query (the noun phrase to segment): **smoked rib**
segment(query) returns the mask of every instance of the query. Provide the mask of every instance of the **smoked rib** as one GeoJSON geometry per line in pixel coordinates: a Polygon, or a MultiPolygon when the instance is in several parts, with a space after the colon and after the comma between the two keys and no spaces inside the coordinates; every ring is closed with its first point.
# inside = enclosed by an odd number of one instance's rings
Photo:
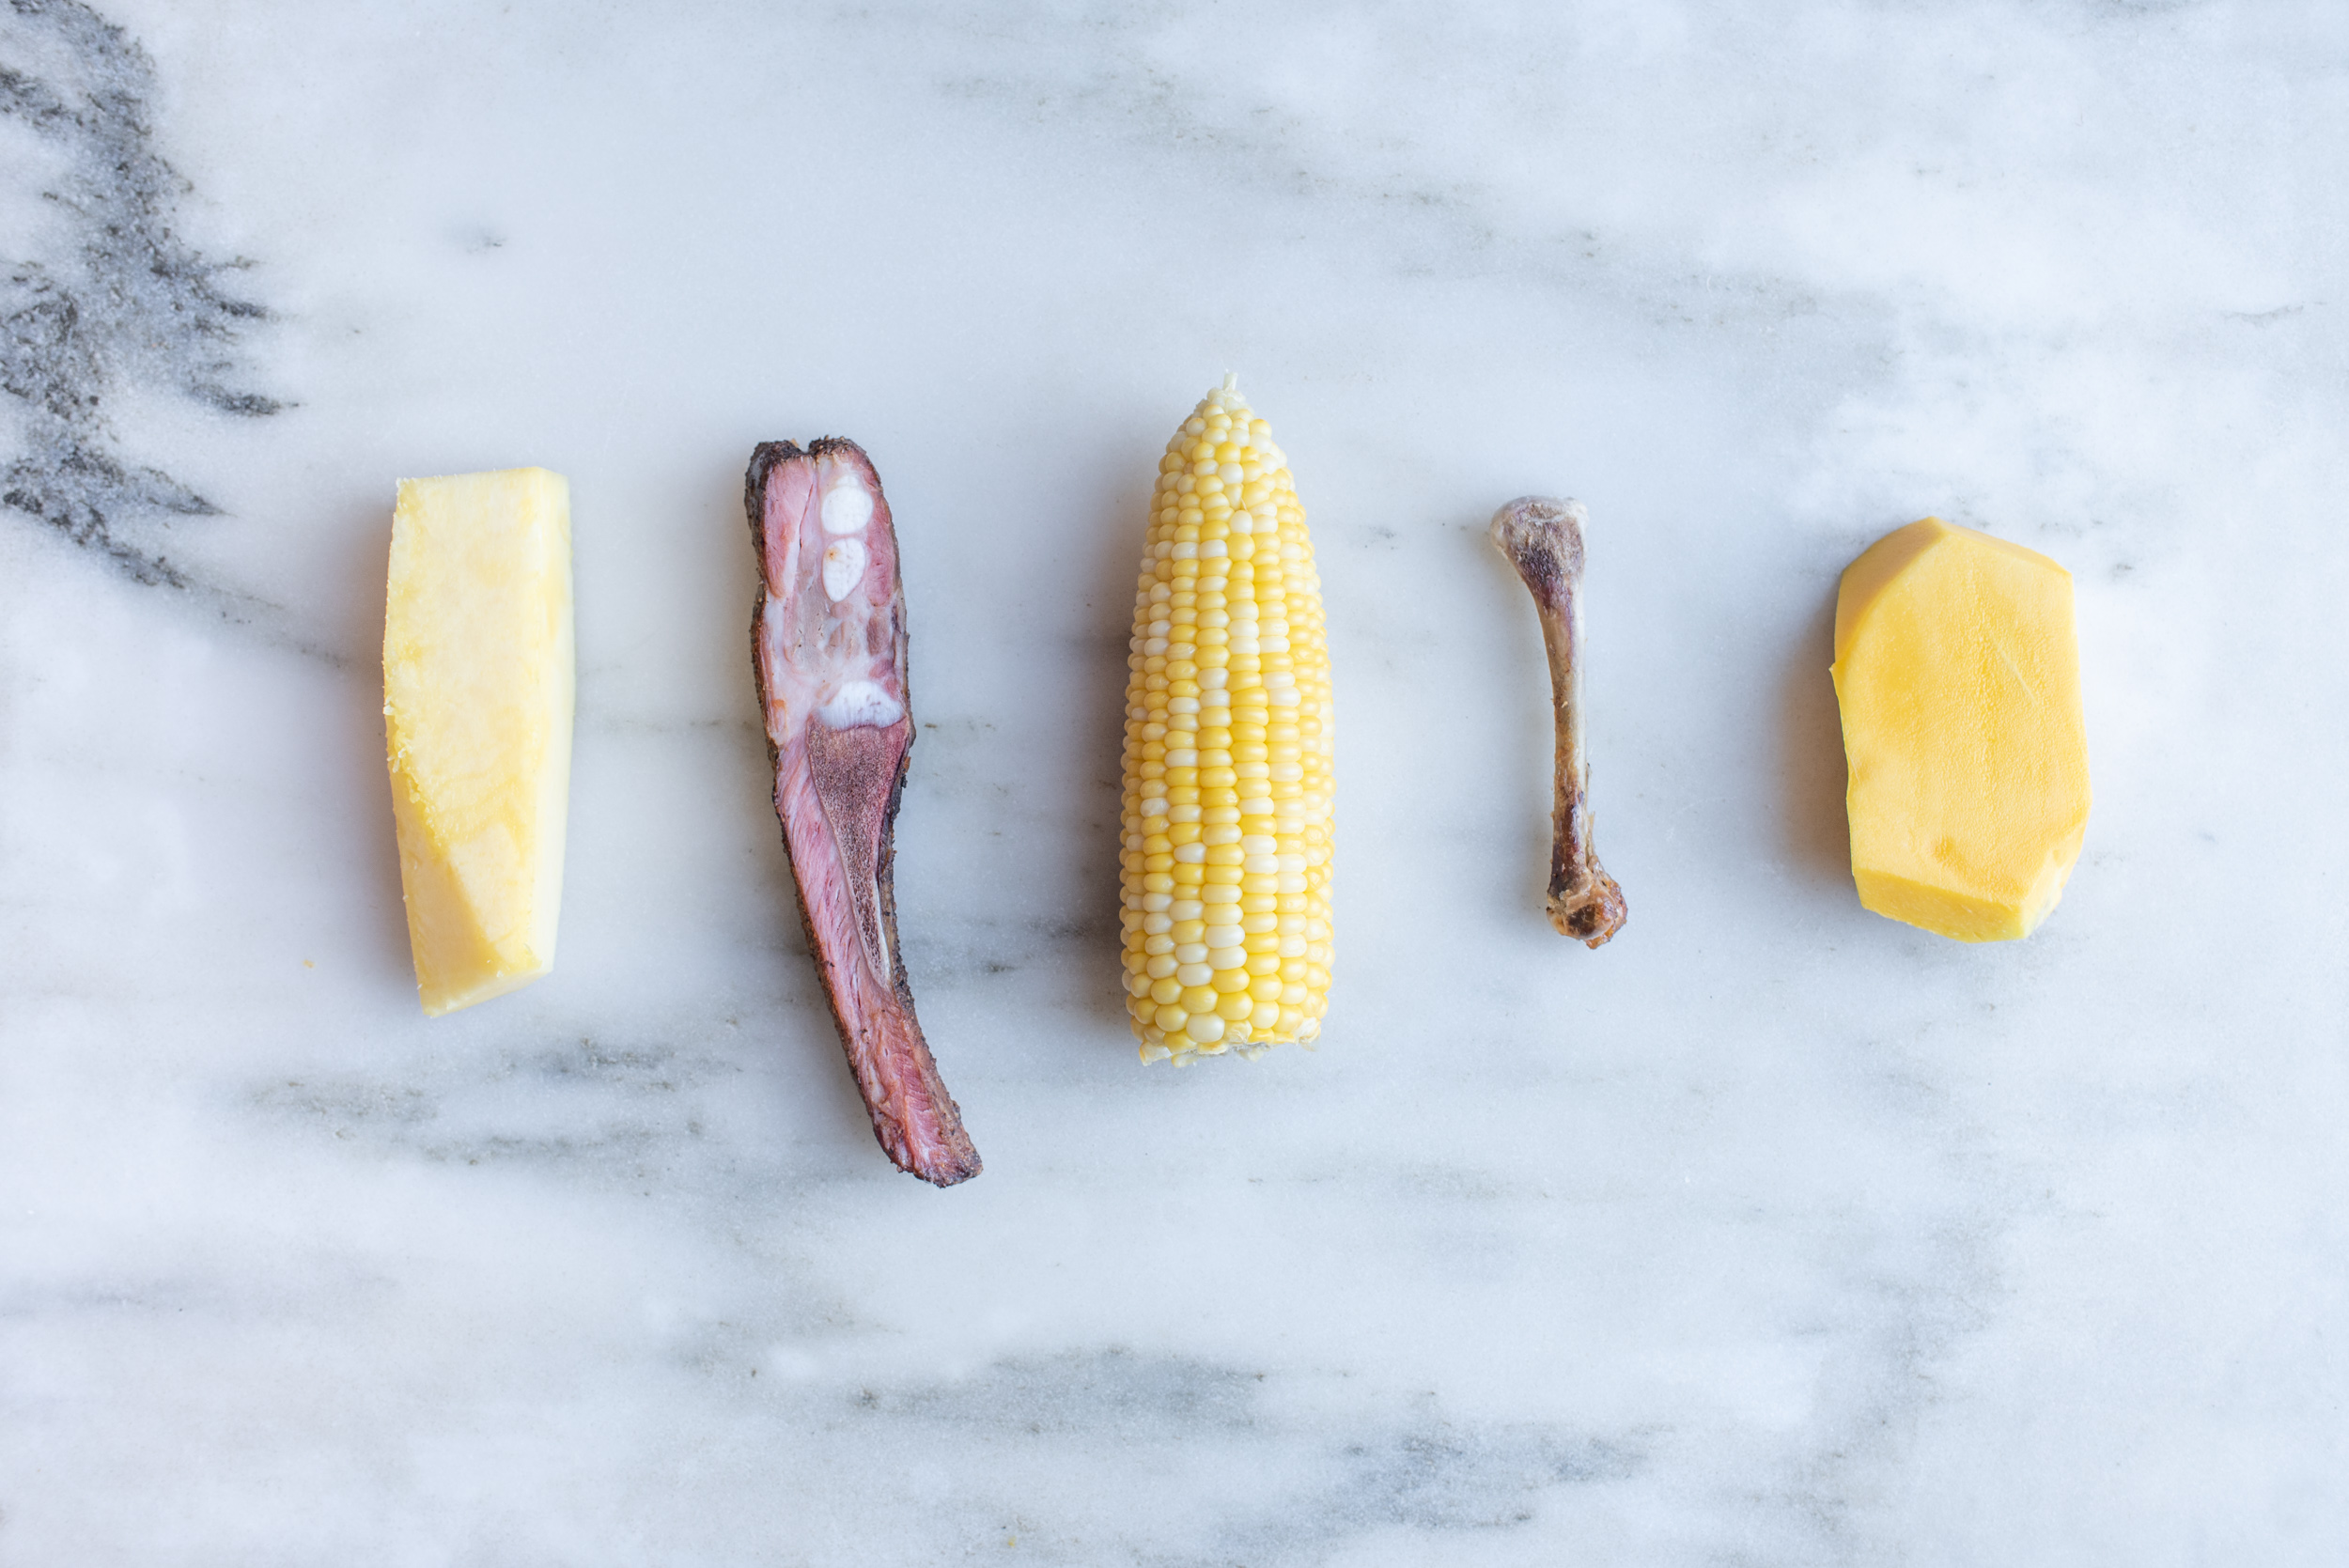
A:
{"type": "Polygon", "coordinates": [[[763,442],[754,450],[746,479],[746,508],[762,576],[751,638],[780,820],[797,884],[802,923],[852,1071],[879,1143],[897,1167],[943,1188],[978,1174],[982,1166],[920,1029],[898,946],[893,884],[894,826],[912,740],[902,582],[890,511],[875,470],[854,442],[826,437],[802,449],[791,442],[763,442]]]}

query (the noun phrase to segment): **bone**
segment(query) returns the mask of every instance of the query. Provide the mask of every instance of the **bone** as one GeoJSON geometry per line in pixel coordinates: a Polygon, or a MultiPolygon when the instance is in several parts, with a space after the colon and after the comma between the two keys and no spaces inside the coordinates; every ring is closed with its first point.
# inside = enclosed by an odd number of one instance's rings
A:
{"type": "Polygon", "coordinates": [[[854,679],[844,682],[835,694],[817,709],[817,717],[831,728],[843,729],[863,725],[884,726],[895,723],[904,714],[905,708],[884,687],[871,680],[854,679]]]}
{"type": "Polygon", "coordinates": [[[863,576],[867,563],[867,553],[861,540],[854,537],[838,537],[827,544],[820,572],[828,598],[836,602],[848,597],[863,576]]]}
{"type": "Polygon", "coordinates": [[[1585,508],[1577,501],[1523,496],[1505,505],[1493,517],[1491,536],[1532,595],[1540,619],[1552,684],[1555,719],[1555,798],[1551,865],[1546,908],[1556,930],[1596,950],[1625,924],[1628,911],[1621,889],[1600,865],[1593,842],[1581,699],[1582,631],[1580,591],[1584,559],[1585,508]]]}
{"type": "Polygon", "coordinates": [[[869,524],[874,509],[871,495],[851,474],[844,474],[836,484],[825,495],[819,510],[822,526],[827,535],[860,534],[869,524]]]}

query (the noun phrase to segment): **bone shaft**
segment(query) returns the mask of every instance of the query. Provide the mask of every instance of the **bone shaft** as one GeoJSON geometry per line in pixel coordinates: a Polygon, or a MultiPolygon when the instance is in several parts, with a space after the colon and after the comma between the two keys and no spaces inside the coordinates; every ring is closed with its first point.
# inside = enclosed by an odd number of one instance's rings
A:
{"type": "Polygon", "coordinates": [[[1555,726],[1555,785],[1553,862],[1550,893],[1559,895],[1579,887],[1589,880],[1588,862],[1592,856],[1581,693],[1581,613],[1577,582],[1559,577],[1557,592],[1540,602],[1542,627],[1552,685],[1555,726]]]}

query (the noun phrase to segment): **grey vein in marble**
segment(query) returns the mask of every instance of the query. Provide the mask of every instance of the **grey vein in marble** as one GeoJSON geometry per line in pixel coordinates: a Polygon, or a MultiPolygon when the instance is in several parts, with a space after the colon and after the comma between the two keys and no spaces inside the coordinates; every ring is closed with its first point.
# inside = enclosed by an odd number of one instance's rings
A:
{"type": "Polygon", "coordinates": [[[184,181],[157,150],[151,107],[153,65],[135,39],[76,0],[13,0],[0,22],[0,119],[37,139],[55,160],[40,196],[57,218],[25,253],[0,256],[0,380],[17,412],[12,456],[0,474],[0,504],[36,518],[147,583],[186,584],[157,542],[126,536],[125,521],[140,517],[203,517],[219,512],[210,500],[170,475],[124,456],[107,412],[108,398],[127,381],[164,388],[228,415],[256,419],[278,412],[281,402],[238,385],[237,346],[249,325],[269,318],[265,306],[224,288],[223,276],[250,263],[210,259],[176,235],[171,218],[184,181]]]}
{"type": "Polygon", "coordinates": [[[1044,1358],[1003,1360],[963,1379],[862,1389],[855,1410],[900,1423],[925,1423],[957,1440],[982,1432],[1024,1448],[1066,1450],[1060,1463],[1082,1467],[1139,1460],[1174,1467],[1180,1450],[1213,1445],[1222,1465],[1252,1469],[1272,1485],[1235,1485],[1202,1510],[1214,1522],[1185,1545],[1095,1538],[1091,1556],[1072,1549],[1078,1522],[1033,1511],[1024,1522],[1030,1549],[1050,1560],[1111,1560],[1112,1556],[1162,1568],[1209,1568],[1320,1562],[1381,1530],[1411,1537],[1507,1531],[1533,1521],[1539,1497],[1550,1488],[1620,1482],[1640,1473],[1645,1460],[1637,1441],[1587,1436],[1543,1423],[1463,1421],[1445,1416],[1431,1395],[1367,1411],[1336,1441],[1319,1423],[1286,1421],[1267,1391],[1273,1375],[1183,1356],[1142,1353],[1114,1345],[1044,1358]]]}

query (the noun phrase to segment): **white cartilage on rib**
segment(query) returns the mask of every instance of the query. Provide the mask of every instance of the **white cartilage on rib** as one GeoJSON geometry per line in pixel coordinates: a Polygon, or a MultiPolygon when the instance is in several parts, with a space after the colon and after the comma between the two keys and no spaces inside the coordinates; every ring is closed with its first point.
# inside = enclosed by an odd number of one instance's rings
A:
{"type": "Polygon", "coordinates": [[[905,713],[904,706],[879,683],[864,678],[844,682],[835,693],[817,709],[817,717],[829,727],[837,730],[863,725],[885,726],[896,722],[905,713]]]}
{"type": "Polygon", "coordinates": [[[869,523],[874,512],[873,498],[853,474],[845,474],[824,496],[820,512],[822,527],[828,535],[860,534],[869,523]]]}
{"type": "Polygon", "coordinates": [[[867,552],[863,540],[853,537],[841,537],[829,541],[824,551],[821,571],[825,591],[831,600],[837,602],[846,598],[855,589],[864,574],[867,563],[867,552]]]}

